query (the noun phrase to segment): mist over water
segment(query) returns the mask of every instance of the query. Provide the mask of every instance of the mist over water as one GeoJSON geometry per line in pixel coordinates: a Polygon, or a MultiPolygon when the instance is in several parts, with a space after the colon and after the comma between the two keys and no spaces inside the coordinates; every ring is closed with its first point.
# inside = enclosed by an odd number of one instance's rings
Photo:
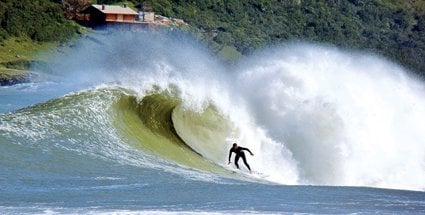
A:
{"type": "Polygon", "coordinates": [[[259,126],[265,129],[272,139],[282,144],[290,151],[295,162],[300,182],[317,184],[370,186],[411,189],[423,189],[425,178],[425,129],[425,108],[424,83],[407,75],[402,68],[381,58],[363,53],[351,53],[328,47],[302,44],[294,44],[289,46],[268,50],[255,57],[255,61],[251,59],[241,69],[237,82],[247,102],[252,115],[259,126]]]}
{"type": "Polygon", "coordinates": [[[212,105],[228,122],[229,129],[223,139],[217,140],[216,148],[220,153],[212,152],[214,147],[200,145],[193,147],[201,154],[215,163],[226,168],[227,157],[231,143],[236,142],[251,149],[256,156],[247,156],[253,169],[267,176],[264,180],[285,184],[300,184],[366,186],[421,190],[425,189],[425,86],[423,82],[412,77],[401,67],[378,56],[312,44],[296,43],[263,50],[241,60],[234,65],[227,65],[219,61],[206,48],[181,34],[131,33],[118,32],[91,35],[78,43],[76,47],[65,55],[55,56],[54,77],[70,85],[73,91],[96,87],[120,86],[136,93],[140,99],[154,91],[167,91],[181,99],[181,109],[201,114],[212,105]]]}

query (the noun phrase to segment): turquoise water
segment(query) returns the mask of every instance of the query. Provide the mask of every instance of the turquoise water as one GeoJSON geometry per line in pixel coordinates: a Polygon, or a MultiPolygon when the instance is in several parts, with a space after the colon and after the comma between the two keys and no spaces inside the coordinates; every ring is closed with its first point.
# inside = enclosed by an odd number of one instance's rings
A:
{"type": "Polygon", "coordinates": [[[296,213],[319,214],[425,214],[424,122],[421,117],[425,115],[424,85],[401,68],[385,60],[372,56],[357,56],[334,48],[300,44],[268,50],[241,61],[239,65],[225,66],[192,41],[177,42],[168,36],[119,34],[120,44],[115,35],[96,35],[103,45],[82,40],[80,46],[65,56],[52,56],[61,75],[47,74],[38,82],[0,88],[0,214],[139,214],[291,214],[296,213]],[[235,172],[233,165],[227,165],[228,150],[233,141],[250,148],[256,155],[247,157],[251,166],[261,176],[235,172]],[[138,47],[128,55],[129,47],[138,47]]]}

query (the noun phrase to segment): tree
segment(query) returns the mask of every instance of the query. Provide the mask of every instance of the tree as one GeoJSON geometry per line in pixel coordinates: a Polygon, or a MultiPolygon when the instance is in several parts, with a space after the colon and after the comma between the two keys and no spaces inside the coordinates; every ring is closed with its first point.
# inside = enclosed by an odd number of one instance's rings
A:
{"type": "Polygon", "coordinates": [[[90,0],[63,0],[62,3],[62,7],[64,11],[66,19],[74,19],[77,15],[80,12],[89,6],[91,2],[90,0]]]}

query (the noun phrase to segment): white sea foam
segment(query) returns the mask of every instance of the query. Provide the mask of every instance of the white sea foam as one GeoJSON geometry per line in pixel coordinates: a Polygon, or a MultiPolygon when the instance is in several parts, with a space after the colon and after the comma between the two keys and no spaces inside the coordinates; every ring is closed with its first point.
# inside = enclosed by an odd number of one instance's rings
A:
{"type": "MultiPolygon", "coordinates": [[[[76,72],[84,77],[73,81],[93,84],[113,82],[140,94],[140,99],[153,89],[173,91],[183,100],[182,107],[197,112],[202,112],[212,103],[223,116],[228,118],[233,127],[219,147],[222,155],[210,158],[219,165],[225,165],[230,144],[235,141],[255,152],[255,157],[248,156],[248,160],[254,169],[268,175],[268,180],[285,184],[303,184],[369,186],[423,190],[425,178],[425,88],[423,82],[409,76],[403,68],[382,58],[364,53],[352,53],[329,47],[307,44],[294,44],[262,51],[240,62],[239,66],[227,68],[214,59],[211,55],[189,42],[177,42],[172,38],[160,36],[156,38],[149,35],[121,35],[117,44],[117,37],[105,38],[102,46],[86,45],[74,54],[69,55],[64,63],[68,67],[59,69],[70,77],[80,77],[76,72]]],[[[208,152],[200,149],[204,156],[208,158],[208,152]]]]}
{"type": "MultiPolygon", "coordinates": [[[[229,117],[234,127],[227,138],[235,141],[251,149],[256,155],[248,158],[253,168],[267,175],[267,179],[275,182],[287,184],[303,184],[369,186],[408,189],[424,189],[425,173],[424,159],[425,155],[425,108],[424,83],[412,77],[401,67],[382,58],[365,53],[341,51],[335,48],[304,44],[295,44],[268,50],[246,59],[236,71],[223,77],[211,79],[211,74],[218,72],[206,63],[203,72],[207,78],[199,78],[199,71],[187,69],[185,76],[180,76],[178,70],[172,70],[176,78],[167,79],[168,85],[177,86],[187,104],[198,104],[194,110],[199,111],[199,104],[209,102],[215,105],[223,115],[229,117]]],[[[220,165],[226,162],[227,151],[232,141],[220,146],[221,157],[211,158],[220,165]]],[[[208,158],[208,150],[200,153],[208,158]]]]}
{"type": "MultiPolygon", "coordinates": [[[[238,85],[247,101],[250,111],[259,127],[263,128],[273,140],[282,144],[291,152],[301,183],[336,185],[350,185],[413,189],[424,189],[425,173],[425,129],[425,88],[422,82],[411,77],[400,67],[381,58],[362,53],[350,53],[332,48],[299,44],[274,49],[253,58],[243,67],[238,75],[238,85]]],[[[275,161],[271,166],[281,164],[275,161]]]]}

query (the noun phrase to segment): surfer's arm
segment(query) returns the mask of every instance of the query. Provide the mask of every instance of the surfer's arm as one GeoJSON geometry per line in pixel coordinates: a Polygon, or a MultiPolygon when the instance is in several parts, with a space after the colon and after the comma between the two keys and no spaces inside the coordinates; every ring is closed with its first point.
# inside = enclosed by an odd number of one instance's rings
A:
{"type": "Polygon", "coordinates": [[[229,165],[231,162],[232,148],[229,152],[228,163],[229,165]]]}
{"type": "Polygon", "coordinates": [[[246,150],[247,151],[252,155],[255,155],[247,148],[243,148],[242,146],[242,150],[246,150]]]}

